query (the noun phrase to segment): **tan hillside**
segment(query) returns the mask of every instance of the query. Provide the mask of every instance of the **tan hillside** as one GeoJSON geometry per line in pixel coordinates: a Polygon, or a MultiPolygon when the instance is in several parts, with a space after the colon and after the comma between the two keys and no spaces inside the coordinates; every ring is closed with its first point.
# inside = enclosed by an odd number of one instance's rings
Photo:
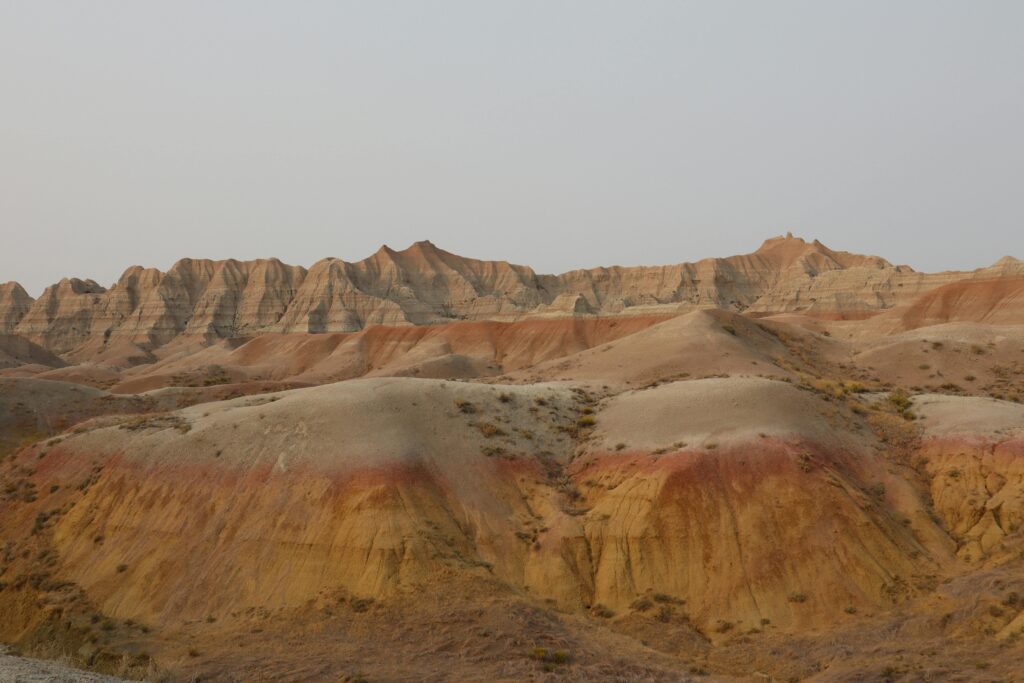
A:
{"type": "Polygon", "coordinates": [[[950,322],[973,322],[991,324],[1014,324],[1024,320],[1024,277],[1007,277],[1002,279],[982,280],[968,280],[948,284],[928,292],[913,302],[904,310],[899,311],[899,318],[905,330],[950,322]]]}
{"type": "Polygon", "coordinates": [[[127,678],[160,681],[556,680],[859,681],[1016,681],[1024,648],[1024,318],[1020,305],[1021,262],[1009,258],[975,272],[927,274],[788,236],[769,240],[754,254],[662,267],[604,268],[547,276],[521,266],[464,259],[424,242],[352,263],[327,258],[307,270],[275,261],[180,261],[166,273],[133,267],[109,290],[91,281],[64,279],[34,302],[15,284],[0,292],[0,497],[0,642],[25,653],[127,678]]]}

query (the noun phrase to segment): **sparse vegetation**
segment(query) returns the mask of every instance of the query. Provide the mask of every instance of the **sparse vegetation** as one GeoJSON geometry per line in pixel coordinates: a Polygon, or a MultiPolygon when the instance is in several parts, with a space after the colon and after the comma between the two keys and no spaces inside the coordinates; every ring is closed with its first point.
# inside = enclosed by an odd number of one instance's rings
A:
{"type": "Polygon", "coordinates": [[[528,657],[543,664],[543,670],[548,672],[555,671],[558,667],[566,665],[570,660],[570,656],[565,650],[552,650],[542,647],[532,647],[528,653],[528,657]]]}
{"type": "Polygon", "coordinates": [[[372,607],[375,602],[373,598],[366,597],[364,598],[354,597],[349,600],[348,603],[351,609],[355,612],[360,613],[367,612],[372,607]]]}
{"type": "Polygon", "coordinates": [[[916,419],[916,415],[911,411],[912,403],[910,396],[903,389],[896,389],[888,394],[887,399],[889,403],[901,417],[908,420],[912,420],[916,419]]]}
{"type": "Polygon", "coordinates": [[[482,435],[487,438],[492,438],[498,436],[504,436],[508,434],[503,429],[492,423],[488,422],[482,422],[477,425],[482,435]]]}
{"type": "Polygon", "coordinates": [[[810,472],[812,468],[812,456],[809,452],[804,452],[799,455],[798,462],[799,460],[799,468],[804,472],[810,472]]]}
{"type": "Polygon", "coordinates": [[[642,598],[638,598],[631,603],[631,609],[637,611],[644,612],[652,608],[654,603],[649,599],[641,597],[642,598]]]}

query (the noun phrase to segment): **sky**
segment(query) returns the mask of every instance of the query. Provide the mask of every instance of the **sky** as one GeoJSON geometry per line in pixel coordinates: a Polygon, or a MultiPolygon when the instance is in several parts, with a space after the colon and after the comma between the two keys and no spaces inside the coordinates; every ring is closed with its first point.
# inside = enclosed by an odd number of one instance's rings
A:
{"type": "Polygon", "coordinates": [[[984,0],[685,1],[521,0],[176,2],[0,0],[0,281],[18,280],[34,295],[66,275],[110,284],[132,263],[165,269],[181,257],[280,259],[307,266],[327,255],[357,261],[384,244],[401,249],[422,238],[461,255],[527,264],[544,273],[603,265],[665,264],[753,251],[765,238],[789,231],[837,249],[874,254],[927,271],[983,267],[1006,255],[1024,256],[1024,2],[984,0]]]}

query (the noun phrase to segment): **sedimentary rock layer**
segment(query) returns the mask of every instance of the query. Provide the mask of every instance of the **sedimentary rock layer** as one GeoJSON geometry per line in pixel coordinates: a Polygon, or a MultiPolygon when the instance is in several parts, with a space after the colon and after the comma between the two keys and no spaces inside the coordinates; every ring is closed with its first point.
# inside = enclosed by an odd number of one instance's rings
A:
{"type": "Polygon", "coordinates": [[[82,587],[107,614],[159,623],[197,617],[221,609],[297,607],[329,590],[380,598],[448,571],[483,572],[514,588],[571,608],[599,605],[621,611],[648,594],[669,594],[694,621],[710,633],[719,621],[810,625],[833,622],[839,604],[874,610],[915,592],[911,576],[933,572],[953,556],[916,494],[844,419],[818,398],[782,382],[756,379],[693,380],[620,395],[601,408],[584,393],[560,385],[492,386],[393,378],[361,380],[200,406],[159,416],[99,419],[33,456],[38,489],[56,487],[46,505],[66,510],[52,528],[60,575],[82,587]],[[884,497],[869,491],[883,481],[884,497]],[[597,406],[597,428],[587,418],[597,406]]]}
{"type": "Polygon", "coordinates": [[[384,247],[367,259],[352,263],[330,258],[306,268],[286,265],[275,259],[242,262],[183,259],[166,272],[132,266],[108,289],[90,280],[66,279],[48,288],[34,301],[16,282],[0,286],[0,333],[15,333],[73,360],[92,360],[123,366],[152,360],[148,353],[173,341],[202,345],[214,340],[272,333],[352,332],[374,325],[422,325],[464,320],[511,320],[527,317],[676,313],[711,307],[754,313],[802,312],[825,317],[863,317],[906,302],[935,287],[970,277],[1003,278],[1024,273],[1020,262],[1010,258],[975,273],[922,274],[876,257],[834,251],[821,244],[787,236],[768,240],[753,254],[667,266],[599,268],[542,276],[525,266],[463,258],[421,241],[400,252],[384,247]]]}

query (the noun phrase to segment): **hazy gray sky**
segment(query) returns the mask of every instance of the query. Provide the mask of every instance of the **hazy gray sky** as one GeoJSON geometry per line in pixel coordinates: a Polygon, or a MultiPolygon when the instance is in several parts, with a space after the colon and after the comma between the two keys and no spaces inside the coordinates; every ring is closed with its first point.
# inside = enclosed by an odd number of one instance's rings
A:
{"type": "Polygon", "coordinates": [[[399,248],[424,237],[462,255],[512,260],[548,273],[595,265],[667,263],[751,251],[766,237],[789,230],[840,249],[872,253],[925,270],[985,266],[1006,253],[1024,255],[1024,2],[978,0],[750,2],[564,1],[175,2],[0,0],[0,281],[17,279],[34,294],[63,276],[91,277],[108,286],[130,263],[165,268],[181,257],[273,257],[305,265],[325,256],[362,259],[383,243],[399,248]]]}

